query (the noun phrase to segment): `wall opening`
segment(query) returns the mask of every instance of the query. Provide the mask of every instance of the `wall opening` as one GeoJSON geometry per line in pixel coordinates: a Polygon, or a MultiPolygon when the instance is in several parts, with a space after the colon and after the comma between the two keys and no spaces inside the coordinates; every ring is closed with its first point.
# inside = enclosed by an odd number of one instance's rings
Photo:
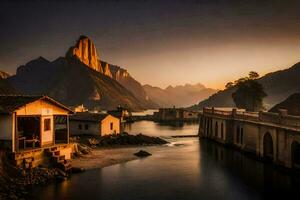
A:
{"type": "Polygon", "coordinates": [[[239,143],[240,141],[240,128],[238,125],[236,128],[236,143],[239,143]]]}
{"type": "Polygon", "coordinates": [[[218,122],[216,122],[215,125],[215,137],[218,137],[218,122]]]}
{"type": "MultiPolygon", "coordinates": [[[[68,141],[68,126],[67,121],[68,119],[66,115],[55,115],[54,118],[54,132],[55,144],[62,143],[67,143],[68,141]]],[[[81,124],[79,124],[79,128],[81,131],[82,127],[81,124]]]]}
{"type": "Polygon", "coordinates": [[[264,136],[263,141],[263,155],[265,159],[269,161],[273,161],[274,154],[273,147],[273,140],[270,134],[270,133],[267,132],[264,136]]]}
{"type": "Polygon", "coordinates": [[[243,144],[244,142],[243,128],[241,128],[240,131],[240,143],[243,144]]]}
{"type": "Polygon", "coordinates": [[[291,146],[291,151],[292,165],[293,167],[298,168],[300,169],[300,144],[298,142],[294,141],[291,146]]]}
{"type": "Polygon", "coordinates": [[[222,121],[221,126],[221,138],[224,139],[224,126],[222,121]]]}
{"type": "Polygon", "coordinates": [[[22,117],[17,117],[17,141],[18,145],[17,146],[18,150],[21,150],[33,148],[37,148],[41,147],[41,135],[40,130],[41,124],[41,120],[40,116],[33,116],[27,117],[29,116],[26,116],[22,117]]]}

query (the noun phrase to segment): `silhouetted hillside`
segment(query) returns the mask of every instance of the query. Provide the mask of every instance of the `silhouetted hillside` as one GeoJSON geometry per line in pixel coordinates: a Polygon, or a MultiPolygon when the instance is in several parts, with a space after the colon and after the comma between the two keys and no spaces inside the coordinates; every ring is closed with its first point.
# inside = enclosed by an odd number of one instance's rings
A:
{"type": "Polygon", "coordinates": [[[96,71],[85,66],[85,64],[74,58],[59,58],[52,62],[51,62],[41,57],[36,59],[17,69],[17,74],[8,78],[9,83],[19,90],[24,92],[27,94],[41,94],[48,95],[70,106],[73,106],[83,104],[90,108],[112,109],[120,105],[133,109],[142,109],[147,108],[147,105],[140,101],[130,92],[115,80],[96,71]]]}
{"type": "Polygon", "coordinates": [[[271,107],[270,112],[278,112],[279,109],[285,109],[287,110],[289,115],[300,115],[300,93],[296,93],[291,95],[287,98],[287,99],[280,103],[276,105],[272,108],[271,107]]]}
{"type": "MultiPolygon", "coordinates": [[[[297,63],[290,68],[270,73],[257,80],[263,85],[268,96],[264,99],[265,107],[269,108],[282,101],[290,95],[295,93],[300,92],[300,63],[297,63]]],[[[235,106],[231,96],[235,89],[236,88],[229,88],[231,89],[226,89],[215,94],[214,94],[207,99],[201,102],[197,105],[192,107],[194,109],[200,109],[206,106],[213,106],[230,107],[235,106]]]]}

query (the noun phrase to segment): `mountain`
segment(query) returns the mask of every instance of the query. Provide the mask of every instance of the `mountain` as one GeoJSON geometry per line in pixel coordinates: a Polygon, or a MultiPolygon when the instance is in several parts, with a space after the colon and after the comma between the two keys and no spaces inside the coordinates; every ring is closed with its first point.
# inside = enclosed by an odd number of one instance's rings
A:
{"type": "Polygon", "coordinates": [[[75,57],[83,63],[88,66],[92,69],[96,71],[117,81],[132,93],[134,94],[134,96],[152,108],[157,106],[156,104],[148,99],[146,93],[143,88],[141,84],[137,81],[129,74],[127,70],[115,65],[111,64],[100,59],[99,54],[97,51],[96,47],[92,41],[88,37],[84,36],[80,36],[75,45],[75,46],[70,47],[65,57],[75,57]]]}
{"type": "Polygon", "coordinates": [[[146,96],[140,96],[136,97],[134,93],[121,84],[126,83],[128,88],[138,87],[139,83],[132,78],[125,78],[130,76],[127,71],[119,67],[100,61],[94,44],[86,37],[80,37],[75,46],[69,49],[65,57],[61,57],[51,62],[42,57],[36,59],[29,62],[25,65],[18,67],[16,74],[6,79],[14,88],[27,94],[44,94],[56,99],[67,105],[72,106],[83,104],[91,109],[95,108],[104,109],[113,109],[120,105],[133,110],[147,109],[152,107],[153,103],[146,100],[146,96]]]}
{"type": "Polygon", "coordinates": [[[0,80],[3,79],[5,79],[9,77],[10,75],[7,73],[3,71],[0,71],[0,80]]]}
{"type": "Polygon", "coordinates": [[[278,112],[279,109],[285,109],[287,110],[289,115],[300,115],[300,93],[297,93],[290,95],[287,99],[281,102],[273,107],[268,111],[272,112],[278,112]]]}
{"type": "MultiPolygon", "coordinates": [[[[282,101],[290,95],[295,93],[300,92],[300,78],[299,80],[300,72],[300,63],[298,63],[287,69],[274,72],[267,74],[257,80],[263,85],[266,92],[268,96],[264,99],[264,103],[267,108],[269,108],[282,101]]],[[[233,88],[223,90],[218,92],[219,93],[214,94],[207,99],[201,102],[197,105],[190,108],[194,109],[200,109],[206,106],[225,107],[231,107],[235,106],[233,101],[231,95],[235,90],[234,86],[233,88]]]]}
{"type": "Polygon", "coordinates": [[[207,97],[216,92],[216,90],[208,88],[201,84],[194,84],[196,85],[188,84],[184,84],[186,85],[175,86],[177,87],[168,86],[167,88],[163,89],[162,89],[158,87],[154,87],[149,85],[145,85],[143,86],[145,91],[146,91],[148,97],[155,102],[161,107],[170,107],[174,106],[179,107],[184,107],[192,105],[207,97]]]}
{"type": "Polygon", "coordinates": [[[17,93],[16,89],[10,85],[8,81],[6,80],[10,75],[7,73],[3,71],[0,71],[0,94],[13,94],[17,93]]]}

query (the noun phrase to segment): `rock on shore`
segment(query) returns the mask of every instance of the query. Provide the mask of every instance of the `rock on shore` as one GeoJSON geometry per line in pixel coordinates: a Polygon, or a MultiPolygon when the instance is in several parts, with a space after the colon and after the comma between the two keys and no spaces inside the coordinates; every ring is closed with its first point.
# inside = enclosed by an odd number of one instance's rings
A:
{"type": "Polygon", "coordinates": [[[152,154],[146,151],[142,150],[141,150],[133,155],[136,155],[134,156],[141,157],[147,157],[152,155],[152,154]]]}

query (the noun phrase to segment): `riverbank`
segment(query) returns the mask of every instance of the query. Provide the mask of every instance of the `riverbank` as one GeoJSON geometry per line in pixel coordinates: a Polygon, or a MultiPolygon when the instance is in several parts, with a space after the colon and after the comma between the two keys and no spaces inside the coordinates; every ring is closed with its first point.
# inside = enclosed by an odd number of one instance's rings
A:
{"type": "Polygon", "coordinates": [[[124,163],[130,161],[135,160],[140,158],[134,155],[136,153],[141,150],[142,150],[146,151],[152,154],[155,154],[158,150],[160,146],[134,146],[128,147],[114,146],[116,147],[112,147],[100,148],[92,149],[90,153],[83,155],[80,156],[72,160],[72,167],[75,168],[79,168],[87,170],[92,169],[101,168],[117,164],[124,163]]]}
{"type": "Polygon", "coordinates": [[[133,154],[141,150],[148,151],[152,151],[149,153],[154,153],[157,147],[168,143],[168,142],[158,137],[152,137],[141,134],[135,135],[131,135],[127,133],[123,133],[118,135],[109,135],[101,137],[97,136],[88,136],[86,135],[73,137],[72,141],[78,143],[78,153],[76,153],[75,157],[72,161],[72,167],[76,169],[89,169],[100,168],[133,160],[140,158],[133,154]]]}
{"type": "Polygon", "coordinates": [[[101,137],[99,136],[78,136],[70,138],[70,143],[77,143],[77,149],[74,153],[72,161],[72,171],[64,171],[51,165],[51,164],[28,169],[17,168],[10,163],[5,151],[0,151],[0,199],[27,199],[31,194],[29,192],[33,186],[40,185],[46,185],[52,182],[61,181],[65,180],[73,173],[81,172],[87,169],[99,168],[125,162],[139,158],[133,154],[141,150],[147,151],[148,147],[153,146],[151,147],[167,144],[168,142],[158,137],[152,137],[141,134],[135,135],[131,135],[126,133],[115,135],[109,135],[101,137]]]}

